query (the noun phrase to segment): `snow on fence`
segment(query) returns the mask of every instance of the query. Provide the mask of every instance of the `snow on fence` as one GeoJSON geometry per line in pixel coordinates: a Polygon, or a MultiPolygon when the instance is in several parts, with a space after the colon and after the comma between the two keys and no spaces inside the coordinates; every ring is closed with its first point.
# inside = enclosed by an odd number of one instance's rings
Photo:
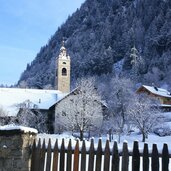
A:
{"type": "Polygon", "coordinates": [[[139,145],[137,141],[134,142],[132,151],[128,150],[128,146],[126,142],[123,143],[123,147],[121,151],[118,150],[118,145],[115,141],[111,149],[107,139],[104,149],[102,146],[102,142],[100,138],[96,149],[93,139],[91,142],[90,147],[87,148],[84,140],[81,144],[78,140],[74,148],[70,139],[67,147],[65,147],[65,140],[63,139],[59,147],[57,139],[53,148],[51,142],[50,138],[47,148],[44,139],[43,144],[39,138],[39,143],[34,142],[32,149],[31,171],[122,171],[126,171],[130,170],[135,171],[150,171],[148,170],[157,171],[167,171],[171,169],[171,158],[171,154],[169,154],[168,145],[166,144],[163,145],[163,148],[161,153],[158,152],[157,144],[153,144],[152,148],[153,149],[149,151],[148,144],[144,144],[144,148],[141,153],[139,149],[139,145]]]}

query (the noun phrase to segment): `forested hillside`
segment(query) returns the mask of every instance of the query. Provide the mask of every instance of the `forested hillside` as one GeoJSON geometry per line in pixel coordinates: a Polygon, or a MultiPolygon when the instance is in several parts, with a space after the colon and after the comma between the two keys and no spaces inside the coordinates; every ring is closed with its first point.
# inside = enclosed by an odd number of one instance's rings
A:
{"type": "Polygon", "coordinates": [[[72,84],[78,77],[84,77],[88,75],[109,75],[120,74],[129,77],[132,69],[132,64],[130,56],[132,47],[135,46],[138,51],[138,55],[143,59],[143,64],[138,66],[138,81],[144,83],[149,84],[154,83],[159,85],[166,84],[171,85],[171,0],[87,0],[73,15],[69,17],[67,21],[62,25],[50,39],[47,45],[43,46],[38,53],[34,61],[27,65],[26,70],[22,73],[18,85],[23,83],[30,87],[44,88],[48,85],[54,86],[55,70],[55,60],[59,53],[59,50],[61,46],[62,39],[65,38],[65,44],[72,61],[72,84]]]}

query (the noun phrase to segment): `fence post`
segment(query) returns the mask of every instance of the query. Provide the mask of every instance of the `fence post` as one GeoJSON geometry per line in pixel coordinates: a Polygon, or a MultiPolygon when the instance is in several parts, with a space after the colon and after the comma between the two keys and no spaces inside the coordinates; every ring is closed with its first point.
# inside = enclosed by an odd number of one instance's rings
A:
{"type": "Polygon", "coordinates": [[[54,148],[54,152],[53,161],[53,171],[58,171],[58,140],[56,140],[54,148]]]}
{"type": "Polygon", "coordinates": [[[30,170],[31,156],[31,149],[30,147],[32,146],[37,134],[37,130],[29,128],[16,126],[15,127],[3,126],[1,127],[0,128],[0,168],[5,171],[9,170],[16,171],[28,171],[30,170]]]}
{"type": "Polygon", "coordinates": [[[109,171],[110,159],[110,152],[109,143],[109,139],[108,141],[107,139],[106,144],[104,155],[104,171],[109,171]]]}
{"type": "Polygon", "coordinates": [[[45,159],[46,147],[45,143],[45,139],[44,138],[43,143],[40,154],[40,168],[39,166],[40,170],[40,171],[43,170],[44,170],[45,159]]]}
{"type": "Polygon", "coordinates": [[[115,141],[114,143],[112,155],[112,163],[111,168],[112,166],[111,170],[114,171],[119,171],[119,161],[120,163],[118,148],[117,142],[115,141]]]}
{"type": "Polygon", "coordinates": [[[123,144],[122,157],[122,171],[128,171],[129,160],[129,156],[127,142],[124,142],[123,144]]]}
{"type": "Polygon", "coordinates": [[[46,167],[46,171],[50,171],[51,165],[51,151],[52,153],[51,146],[51,139],[49,139],[47,151],[47,158],[46,167]]]}
{"type": "Polygon", "coordinates": [[[168,145],[166,144],[163,145],[162,156],[162,171],[170,171],[168,170],[169,164],[169,156],[168,145]]]}
{"type": "Polygon", "coordinates": [[[149,155],[148,148],[148,144],[144,144],[143,157],[143,171],[149,171],[149,155]]]}
{"type": "Polygon", "coordinates": [[[96,156],[96,170],[94,171],[100,171],[101,169],[102,153],[102,140],[100,139],[99,138],[98,145],[96,156]]]}
{"type": "Polygon", "coordinates": [[[83,140],[81,152],[81,171],[85,171],[86,169],[86,151],[85,140],[83,140]]]}
{"type": "Polygon", "coordinates": [[[79,169],[79,142],[77,139],[77,141],[74,152],[74,171],[78,171],[79,169]]]}
{"type": "Polygon", "coordinates": [[[72,149],[71,138],[69,141],[67,152],[67,170],[66,168],[67,171],[71,171],[72,161],[72,149]]]}
{"type": "Polygon", "coordinates": [[[34,156],[35,154],[35,162],[33,171],[40,170],[40,160],[41,146],[41,141],[39,138],[38,145],[36,147],[35,152],[34,156]]]}
{"type": "Polygon", "coordinates": [[[60,171],[64,171],[65,169],[65,150],[64,139],[62,139],[62,141],[60,153],[60,171]]]}
{"type": "Polygon", "coordinates": [[[139,171],[140,167],[140,155],[139,151],[138,142],[136,141],[134,141],[133,149],[132,162],[132,171],[139,171]]]}
{"type": "Polygon", "coordinates": [[[152,171],[159,171],[159,158],[157,146],[156,144],[153,144],[152,153],[152,171]]]}
{"type": "Polygon", "coordinates": [[[31,162],[31,171],[34,171],[35,170],[36,160],[36,141],[35,139],[32,147],[32,151],[31,162]]]}
{"type": "Polygon", "coordinates": [[[89,158],[88,171],[93,171],[94,163],[94,141],[95,140],[91,139],[91,143],[89,153],[89,158]]]}

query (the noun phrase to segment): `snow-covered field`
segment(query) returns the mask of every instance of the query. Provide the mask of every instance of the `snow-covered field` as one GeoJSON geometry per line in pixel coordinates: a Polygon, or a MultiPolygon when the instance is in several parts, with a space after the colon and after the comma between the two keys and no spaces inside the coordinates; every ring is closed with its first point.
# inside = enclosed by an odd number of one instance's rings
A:
{"type": "MultiPolygon", "coordinates": [[[[64,140],[65,138],[65,144],[66,148],[69,141],[70,138],[72,141],[73,147],[75,144],[77,139],[71,135],[73,134],[69,132],[65,132],[61,134],[38,134],[38,139],[45,139],[47,145],[49,138],[51,139],[51,143],[54,144],[57,138],[58,139],[59,147],[63,138],[64,140]]],[[[147,138],[145,144],[146,142],[149,146],[150,151],[152,148],[152,144],[157,144],[157,146],[160,153],[162,149],[164,143],[168,144],[169,150],[170,154],[171,152],[171,148],[169,145],[170,143],[171,145],[171,136],[159,136],[153,133],[152,133],[148,135],[148,140],[147,138]]],[[[139,142],[140,149],[143,149],[144,144],[145,143],[141,142],[142,138],[142,136],[138,131],[133,132],[129,135],[122,135],[121,138],[121,142],[117,144],[120,150],[122,149],[123,142],[126,141],[128,142],[128,146],[130,150],[132,149],[134,140],[139,142]]],[[[171,133],[171,112],[165,112],[167,113],[163,113],[164,118],[164,122],[163,124],[159,124],[160,126],[158,127],[167,127],[170,131],[171,133]]],[[[102,139],[103,147],[105,147],[105,143],[108,138],[108,136],[106,135],[102,135],[102,137],[91,137],[94,139],[95,145],[96,147],[97,145],[98,139],[100,138],[102,139]]],[[[113,141],[110,144],[112,149],[113,143],[113,142],[118,140],[118,135],[114,135],[113,137],[113,141]]],[[[89,147],[90,143],[90,140],[86,140],[85,138],[86,142],[86,146],[89,147]]]]}
{"type": "MultiPolygon", "coordinates": [[[[58,141],[59,147],[64,137],[65,143],[66,148],[67,146],[70,138],[72,141],[72,145],[75,146],[76,142],[77,139],[70,134],[72,133],[66,132],[64,133],[59,135],[57,134],[38,134],[38,138],[43,139],[41,140],[45,139],[47,145],[50,137],[52,145],[55,144],[56,139],[58,139],[58,141]]],[[[149,146],[150,151],[152,148],[152,144],[157,144],[157,146],[160,154],[162,152],[162,148],[164,143],[168,144],[170,154],[171,154],[171,146],[169,146],[170,143],[171,145],[171,136],[167,136],[161,137],[157,135],[153,134],[149,134],[148,139],[147,138],[145,144],[146,142],[149,146]]],[[[119,143],[118,144],[119,149],[122,150],[122,148],[123,142],[127,141],[128,143],[129,150],[132,151],[133,143],[134,141],[138,141],[140,149],[143,149],[144,144],[145,143],[141,142],[142,137],[143,136],[138,133],[133,133],[128,136],[129,135],[125,135],[121,136],[121,142],[119,143]]],[[[101,137],[92,137],[94,139],[95,145],[97,148],[97,143],[99,139],[100,138],[102,139],[103,147],[105,147],[105,143],[108,138],[107,134],[105,137],[105,135],[101,137]]],[[[113,142],[118,140],[118,136],[116,135],[115,134],[112,142],[110,142],[111,149],[113,146],[113,142]]],[[[91,140],[86,140],[85,138],[87,149],[90,145],[91,140]]]]}

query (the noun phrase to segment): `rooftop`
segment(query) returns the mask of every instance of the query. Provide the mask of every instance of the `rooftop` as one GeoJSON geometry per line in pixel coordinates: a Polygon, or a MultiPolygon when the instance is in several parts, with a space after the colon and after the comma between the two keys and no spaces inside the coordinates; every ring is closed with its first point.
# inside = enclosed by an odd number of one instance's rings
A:
{"type": "Polygon", "coordinates": [[[171,98],[171,93],[165,89],[156,87],[154,86],[150,86],[145,85],[141,86],[143,87],[152,93],[159,96],[171,98]]]}
{"type": "Polygon", "coordinates": [[[18,105],[24,102],[29,100],[34,106],[30,106],[30,108],[34,108],[34,107],[35,105],[38,109],[42,109],[47,110],[54,104],[66,95],[60,91],[56,90],[50,90],[34,89],[30,89],[12,88],[0,88],[0,108],[1,108],[6,112],[7,112],[9,116],[14,116],[18,113],[18,109],[19,111],[18,105]]]}

